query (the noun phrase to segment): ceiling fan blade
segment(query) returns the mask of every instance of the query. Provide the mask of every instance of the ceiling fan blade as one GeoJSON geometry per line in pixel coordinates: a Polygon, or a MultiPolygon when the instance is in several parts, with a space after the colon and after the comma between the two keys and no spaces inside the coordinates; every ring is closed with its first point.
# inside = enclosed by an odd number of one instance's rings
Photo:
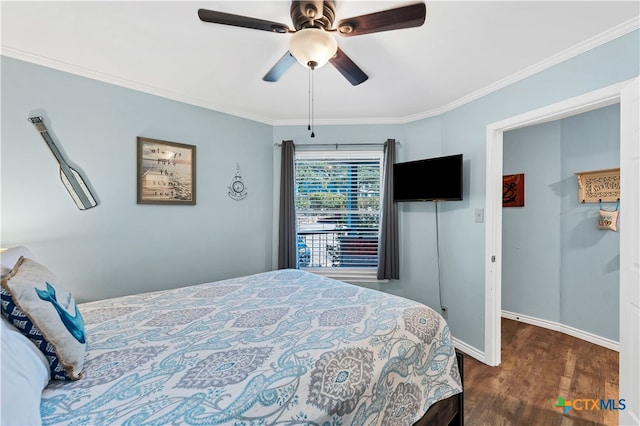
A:
{"type": "Polygon", "coordinates": [[[288,50],[279,61],[267,72],[263,78],[264,81],[273,82],[278,81],[283,74],[289,69],[292,64],[296,62],[296,60],[291,54],[288,50]]]}
{"type": "Polygon", "coordinates": [[[346,19],[339,21],[337,26],[338,32],[342,35],[347,37],[386,31],[416,27],[420,26],[425,22],[426,16],[426,7],[424,3],[419,3],[412,5],[406,6],[346,19]]]}
{"type": "Polygon", "coordinates": [[[243,16],[222,12],[203,9],[198,9],[198,15],[201,20],[205,22],[214,23],[260,30],[279,33],[286,33],[291,31],[288,26],[280,23],[243,16]]]}
{"type": "Polygon", "coordinates": [[[339,48],[338,48],[335,56],[328,61],[354,86],[355,86],[360,84],[367,80],[368,76],[339,48]]]}

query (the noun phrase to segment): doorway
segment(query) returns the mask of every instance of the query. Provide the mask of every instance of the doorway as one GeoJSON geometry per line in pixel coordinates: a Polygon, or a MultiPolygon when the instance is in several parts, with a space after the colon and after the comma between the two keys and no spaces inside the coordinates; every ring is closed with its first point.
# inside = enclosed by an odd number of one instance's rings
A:
{"type": "Polygon", "coordinates": [[[620,371],[626,374],[620,374],[620,394],[628,393],[628,410],[620,413],[620,419],[638,424],[640,420],[640,390],[635,383],[640,377],[640,369],[637,360],[640,355],[640,332],[640,294],[637,288],[637,280],[640,275],[640,261],[638,257],[640,222],[639,194],[640,156],[638,145],[639,124],[638,77],[614,85],[494,123],[487,125],[486,166],[485,268],[485,363],[492,366],[500,365],[501,335],[501,304],[502,290],[501,286],[502,254],[502,190],[503,132],[556,120],[618,103],[621,105],[621,210],[627,211],[629,229],[620,240],[620,268],[621,272],[620,287],[620,371]]]}
{"type": "Polygon", "coordinates": [[[579,202],[576,172],[614,168],[620,165],[620,114],[619,103],[558,120],[505,132],[503,139],[503,174],[509,178],[505,185],[513,188],[520,184],[519,192],[514,189],[506,194],[516,198],[516,202],[507,203],[502,210],[502,317],[557,331],[618,351],[619,331],[619,264],[620,232],[602,231],[596,226],[599,209],[614,210],[617,202],[579,202]]]}

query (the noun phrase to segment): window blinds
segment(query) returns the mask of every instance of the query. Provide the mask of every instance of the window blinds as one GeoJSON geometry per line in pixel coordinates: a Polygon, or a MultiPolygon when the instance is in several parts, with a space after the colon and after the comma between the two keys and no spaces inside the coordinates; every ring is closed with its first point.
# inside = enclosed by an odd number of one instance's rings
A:
{"type": "Polygon", "coordinates": [[[295,168],[295,194],[299,267],[326,268],[376,268],[380,218],[382,151],[331,151],[329,152],[306,152],[296,153],[295,168]]]}

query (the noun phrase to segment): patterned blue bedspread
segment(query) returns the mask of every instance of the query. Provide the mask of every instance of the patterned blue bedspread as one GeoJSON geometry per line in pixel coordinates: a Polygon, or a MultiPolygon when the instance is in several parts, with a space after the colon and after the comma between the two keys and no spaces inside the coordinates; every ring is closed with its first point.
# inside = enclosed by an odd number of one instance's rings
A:
{"type": "Polygon", "coordinates": [[[85,319],[88,338],[83,378],[74,382],[52,381],[43,392],[41,411],[44,424],[95,425],[184,425],[412,425],[435,402],[461,392],[461,384],[449,328],[440,315],[428,307],[406,299],[296,270],[280,270],[189,287],[80,304],[80,310],[85,319]]]}

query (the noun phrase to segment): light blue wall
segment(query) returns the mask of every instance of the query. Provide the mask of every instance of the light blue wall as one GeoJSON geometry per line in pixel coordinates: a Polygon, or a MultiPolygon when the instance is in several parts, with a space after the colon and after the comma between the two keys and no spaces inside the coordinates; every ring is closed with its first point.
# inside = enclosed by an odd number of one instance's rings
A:
{"type": "Polygon", "coordinates": [[[505,175],[523,173],[525,178],[525,206],[503,208],[502,215],[503,240],[502,247],[502,309],[519,314],[561,323],[560,306],[560,272],[562,260],[561,243],[561,213],[560,201],[563,194],[563,189],[561,183],[561,121],[557,121],[504,133],[503,148],[503,171],[505,175]]]}
{"type": "MultiPolygon", "coordinates": [[[[403,296],[417,300],[439,311],[440,305],[438,278],[438,265],[436,236],[436,227],[435,202],[404,202],[398,203],[400,242],[400,280],[402,284],[403,296]]],[[[405,124],[405,138],[397,153],[398,161],[409,161],[424,158],[429,158],[458,153],[450,152],[443,152],[442,143],[442,121],[439,116],[415,122],[405,124]]],[[[446,301],[446,286],[443,290],[443,301],[446,301]]],[[[439,212],[446,203],[439,203],[439,212]]],[[[444,244],[441,238],[440,245],[444,244]]]]}
{"type": "Polygon", "coordinates": [[[276,126],[273,129],[273,142],[278,144],[285,140],[292,140],[297,144],[324,144],[345,143],[372,144],[383,143],[391,137],[401,141],[404,131],[402,125],[392,124],[373,124],[369,125],[335,125],[315,126],[314,131],[315,137],[311,138],[310,133],[307,129],[307,125],[298,125],[276,126]]]}
{"type": "Polygon", "coordinates": [[[271,269],[272,213],[272,126],[262,124],[7,58],[2,56],[1,200],[2,226],[0,238],[2,246],[26,244],[44,265],[49,267],[80,301],[199,283],[271,269]],[[136,205],[136,136],[142,136],[197,146],[197,206],[136,205]],[[60,181],[57,164],[41,137],[26,119],[34,112],[46,113],[48,125],[69,159],[81,168],[94,188],[100,203],[97,207],[84,211],[78,210],[60,181]],[[229,198],[227,188],[235,174],[238,162],[250,195],[239,203],[229,198]]]}
{"type": "MultiPolygon", "coordinates": [[[[568,189],[561,201],[562,250],[561,279],[561,317],[563,323],[617,341],[619,325],[619,232],[597,230],[598,204],[579,204],[575,172],[620,167],[619,153],[620,141],[619,125],[620,119],[619,105],[601,110],[583,114],[563,120],[561,162],[562,174],[561,181],[568,189]]],[[[615,204],[605,204],[604,209],[615,210],[615,204]]]]}
{"type": "MultiPolygon", "coordinates": [[[[504,136],[504,174],[525,173],[525,206],[520,208],[503,208],[503,262],[502,281],[503,309],[509,311],[559,323],[617,341],[619,318],[619,233],[596,229],[598,204],[582,204],[578,203],[576,172],[619,167],[619,104],[554,122],[508,132],[504,136]]],[[[614,205],[604,205],[608,209],[615,209],[614,205]]]]}

